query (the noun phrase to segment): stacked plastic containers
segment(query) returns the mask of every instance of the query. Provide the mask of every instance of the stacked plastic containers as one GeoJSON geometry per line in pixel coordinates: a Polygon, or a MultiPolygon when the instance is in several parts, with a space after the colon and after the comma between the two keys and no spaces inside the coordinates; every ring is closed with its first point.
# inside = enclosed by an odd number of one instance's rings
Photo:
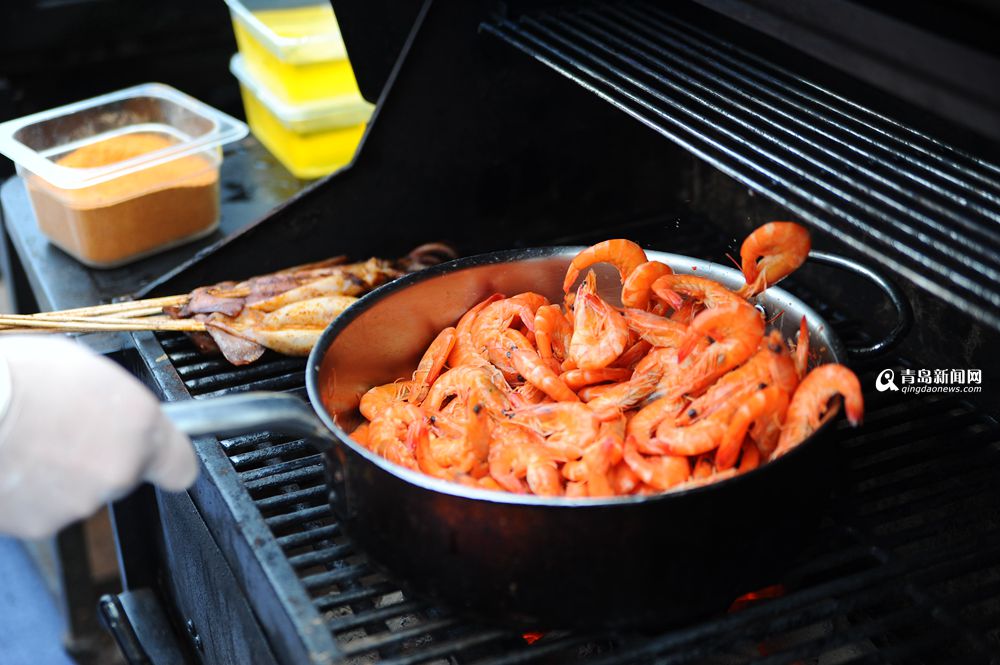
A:
{"type": "Polygon", "coordinates": [[[373,108],[360,94],[329,0],[225,0],[230,10],[239,52],[231,59],[231,71],[240,82],[247,120],[253,133],[297,178],[310,179],[327,175],[349,162],[353,156],[373,108]]]}

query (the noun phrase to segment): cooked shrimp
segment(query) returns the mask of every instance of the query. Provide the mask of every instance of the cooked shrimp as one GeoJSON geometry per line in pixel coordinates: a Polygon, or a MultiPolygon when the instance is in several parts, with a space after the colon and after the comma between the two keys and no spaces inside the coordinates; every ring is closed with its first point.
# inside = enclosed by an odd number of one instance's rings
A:
{"type": "Polygon", "coordinates": [[[678,360],[682,361],[698,343],[709,337],[714,341],[694,359],[691,365],[682,372],[689,383],[688,390],[694,392],[703,389],[727,372],[743,363],[756,351],[764,333],[764,321],[757,310],[744,301],[739,303],[707,310],[696,316],[690,327],[688,335],[678,352],[678,360]]]}
{"type": "Polygon", "coordinates": [[[501,293],[494,293],[486,299],[475,305],[464,314],[456,325],[456,336],[454,346],[447,362],[452,368],[464,365],[473,365],[480,366],[489,363],[484,350],[480,351],[472,339],[471,330],[477,316],[486,306],[505,298],[501,293]]]}
{"type": "Polygon", "coordinates": [[[469,474],[476,478],[483,476],[487,471],[487,463],[491,438],[492,436],[489,413],[481,403],[471,401],[467,402],[463,421],[457,429],[457,434],[449,437],[439,437],[435,443],[433,454],[435,459],[454,473],[469,474]]]}
{"type": "Polygon", "coordinates": [[[625,381],[631,377],[632,371],[625,368],[606,368],[597,369],[575,369],[564,372],[559,378],[572,390],[579,390],[584,387],[602,383],[625,381]]]}
{"type": "Polygon", "coordinates": [[[808,371],[809,355],[809,334],[806,316],[804,314],[800,323],[800,328],[797,335],[794,360],[797,373],[800,379],[804,377],[808,371]]]}
{"type": "Polygon", "coordinates": [[[449,327],[442,330],[435,338],[425,352],[412,376],[411,390],[408,396],[409,401],[419,405],[426,396],[432,383],[436,380],[444,366],[454,346],[456,339],[456,328],[449,327]]]}
{"type": "Polygon", "coordinates": [[[366,447],[369,447],[368,443],[369,441],[369,429],[370,425],[368,422],[364,422],[357,427],[350,433],[350,437],[356,442],[366,447]]]}
{"type": "Polygon", "coordinates": [[[771,421],[779,426],[784,419],[789,405],[789,398],[787,393],[775,385],[755,392],[743,401],[741,405],[734,411],[716,454],[715,463],[717,469],[723,470],[733,467],[736,463],[748,431],[751,426],[758,427],[755,423],[771,421]]]}
{"type": "Polygon", "coordinates": [[[654,370],[649,372],[637,372],[627,381],[608,388],[599,395],[588,401],[588,406],[598,419],[602,421],[614,420],[624,412],[634,407],[654,392],[662,375],[654,370]]]}
{"type": "Polygon", "coordinates": [[[410,381],[403,380],[373,387],[360,398],[359,409],[362,416],[369,420],[373,420],[381,413],[384,408],[393,403],[406,400],[411,385],[410,381]]]}
{"type": "Polygon", "coordinates": [[[393,462],[415,470],[419,468],[413,450],[407,442],[407,436],[410,425],[423,419],[424,414],[420,407],[404,402],[396,402],[389,405],[371,422],[369,427],[368,446],[372,451],[393,462]]]}
{"type": "Polygon", "coordinates": [[[567,351],[572,333],[572,324],[562,312],[558,304],[540,306],[535,313],[535,342],[539,355],[547,362],[553,359],[560,361],[565,360],[567,356],[567,351]]]}
{"type": "Polygon", "coordinates": [[[518,317],[528,330],[534,329],[534,319],[536,310],[549,302],[544,296],[529,291],[487,305],[476,318],[471,327],[471,338],[478,351],[485,354],[489,361],[502,371],[505,376],[512,377],[517,373],[506,356],[506,349],[503,342],[503,334],[518,317]]]}
{"type": "Polygon", "coordinates": [[[743,301],[740,297],[718,282],[710,279],[688,274],[672,274],[658,278],[651,287],[655,295],[677,311],[684,303],[683,295],[693,299],[708,308],[713,308],[743,301]]]}
{"type": "Polygon", "coordinates": [[[618,271],[623,284],[632,272],[641,264],[647,261],[646,255],[640,246],[631,241],[622,239],[613,239],[598,243],[580,252],[572,261],[567,271],[563,286],[563,291],[568,294],[580,273],[587,268],[598,263],[611,263],[618,271]]]}
{"type": "Polygon", "coordinates": [[[464,403],[474,394],[477,401],[482,402],[491,413],[499,415],[510,410],[510,403],[507,395],[509,388],[497,369],[489,366],[479,367],[466,365],[448,370],[440,375],[431,388],[423,403],[424,407],[431,411],[439,411],[447,400],[453,397],[464,403]]]}
{"type": "Polygon", "coordinates": [[[726,428],[725,419],[718,415],[700,420],[691,425],[684,427],[677,427],[671,418],[665,418],[657,427],[655,437],[650,438],[645,444],[637,444],[640,451],[647,454],[661,454],[691,456],[702,455],[716,449],[721,444],[726,428]]]}
{"type": "Polygon", "coordinates": [[[667,455],[661,455],[645,457],[639,453],[635,441],[632,437],[628,437],[624,445],[623,458],[625,462],[638,478],[648,485],[660,490],[665,490],[684,482],[689,478],[691,473],[690,464],[687,458],[667,455]]]}
{"type": "Polygon", "coordinates": [[[720,409],[735,409],[742,400],[754,392],[770,385],[777,386],[788,394],[793,393],[798,383],[798,377],[791,357],[778,331],[773,331],[763,339],[757,351],[746,363],[724,375],[717,381],[702,395],[691,402],[677,420],[678,426],[685,426],[698,419],[710,416],[720,409]]]}
{"type": "Polygon", "coordinates": [[[842,396],[848,421],[855,426],[859,424],[863,416],[863,398],[859,380],[851,370],[840,364],[829,364],[817,367],[807,374],[793,396],[787,412],[781,435],[774,457],[783,455],[807,438],[824,423],[835,415],[837,410],[830,407],[830,400],[838,395],[842,396]]]}
{"type": "Polygon", "coordinates": [[[737,470],[741,474],[750,471],[758,467],[761,461],[761,454],[756,446],[748,441],[743,444],[742,452],[737,470]]]}
{"type": "Polygon", "coordinates": [[[639,309],[628,308],[623,312],[629,328],[639,333],[642,339],[657,347],[677,348],[683,341],[687,333],[687,326],[676,321],[639,309]]]}
{"type": "Polygon", "coordinates": [[[665,419],[672,419],[683,406],[681,401],[672,397],[660,397],[640,409],[629,421],[627,429],[628,438],[644,448],[648,446],[657,428],[665,419]]]}
{"type": "Polygon", "coordinates": [[[641,480],[623,459],[623,460],[613,467],[608,474],[611,485],[616,495],[625,495],[634,493],[641,483],[641,480]]]}
{"type": "Polygon", "coordinates": [[[632,369],[642,360],[652,347],[650,343],[641,339],[626,349],[610,366],[613,367],[620,367],[632,369]]]}
{"type": "Polygon", "coordinates": [[[564,462],[579,459],[587,446],[594,442],[598,433],[598,420],[587,406],[579,402],[558,402],[554,403],[544,403],[519,410],[514,414],[514,421],[531,429],[545,438],[546,447],[553,452],[558,460],[564,462]]]}
{"type": "Polygon", "coordinates": [[[511,359],[516,370],[525,380],[543,392],[554,400],[573,402],[579,401],[578,396],[549,366],[545,364],[538,354],[529,349],[515,348],[511,352],[511,359]]]}
{"type": "Polygon", "coordinates": [[[770,222],[754,230],[744,241],[741,247],[742,270],[746,283],[738,292],[741,297],[749,298],[755,296],[793,272],[807,259],[811,246],[810,234],[803,226],[790,222],[770,222]]]}
{"type": "Polygon", "coordinates": [[[622,354],[629,340],[629,333],[626,321],[617,311],[595,294],[585,291],[582,285],[577,297],[574,312],[574,325],[569,350],[569,357],[580,369],[598,369],[608,366],[622,354]]]}
{"type": "Polygon", "coordinates": [[[635,267],[627,277],[623,279],[621,298],[624,307],[646,310],[650,301],[652,284],[659,278],[672,272],[670,267],[658,261],[648,261],[635,267]]]}
{"type": "Polygon", "coordinates": [[[563,492],[558,471],[552,455],[538,434],[529,429],[510,422],[501,422],[497,424],[496,438],[498,442],[491,446],[489,454],[489,466],[490,474],[496,482],[509,491],[517,493],[524,493],[530,488],[533,492],[557,495],[563,492]]]}

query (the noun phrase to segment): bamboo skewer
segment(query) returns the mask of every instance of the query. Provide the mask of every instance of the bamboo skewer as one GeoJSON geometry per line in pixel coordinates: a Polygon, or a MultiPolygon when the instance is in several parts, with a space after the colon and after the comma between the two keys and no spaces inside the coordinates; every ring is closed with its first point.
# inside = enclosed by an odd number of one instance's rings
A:
{"type": "Polygon", "coordinates": [[[13,315],[9,316],[0,316],[0,326],[5,327],[0,332],[30,331],[75,332],[132,331],[169,331],[202,332],[207,329],[203,322],[187,319],[174,319],[159,317],[131,318],[47,317],[21,317],[13,315]]]}
{"type": "Polygon", "coordinates": [[[139,316],[134,312],[148,310],[152,313],[159,313],[166,307],[185,304],[190,297],[186,295],[164,297],[133,301],[129,301],[50,312],[29,315],[36,318],[47,318],[69,316],[89,317],[110,315],[115,314],[123,316],[139,316]]]}

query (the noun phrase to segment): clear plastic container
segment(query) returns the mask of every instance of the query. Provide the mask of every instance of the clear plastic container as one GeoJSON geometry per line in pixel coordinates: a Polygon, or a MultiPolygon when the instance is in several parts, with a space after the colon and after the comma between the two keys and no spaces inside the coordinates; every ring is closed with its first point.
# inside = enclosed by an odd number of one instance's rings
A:
{"type": "Polygon", "coordinates": [[[347,164],[353,156],[374,107],[358,94],[335,96],[306,104],[288,104],[277,97],[248,71],[241,55],[237,54],[231,59],[230,68],[240,83],[247,118],[251,131],[272,154],[296,177],[306,179],[322,177],[347,164]]]}
{"type": "Polygon", "coordinates": [[[246,67],[253,77],[284,102],[296,104],[322,100],[331,97],[358,94],[358,87],[343,42],[338,25],[329,0],[225,0],[230,10],[239,51],[244,57],[246,67]]]}
{"type": "Polygon", "coordinates": [[[222,159],[221,145],[246,136],[246,125],[164,84],[148,83],[13,120],[0,124],[0,152],[15,162],[18,174],[24,178],[40,228],[52,243],[88,266],[103,268],[118,266],[206,235],[216,229],[219,219],[219,169],[222,159]]]}

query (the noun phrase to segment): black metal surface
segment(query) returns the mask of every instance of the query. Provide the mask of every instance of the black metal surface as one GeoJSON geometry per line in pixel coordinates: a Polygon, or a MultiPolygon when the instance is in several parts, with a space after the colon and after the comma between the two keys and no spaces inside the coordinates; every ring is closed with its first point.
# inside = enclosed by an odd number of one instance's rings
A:
{"type": "Polygon", "coordinates": [[[159,600],[150,588],[128,591],[115,595],[105,595],[100,599],[99,608],[102,621],[107,629],[115,638],[128,665],[184,665],[187,659],[175,635],[159,600]]]}
{"type": "Polygon", "coordinates": [[[904,295],[900,292],[899,288],[883,275],[871,268],[837,255],[814,251],[809,253],[809,261],[825,264],[863,276],[882,293],[889,302],[895,316],[892,326],[876,341],[856,346],[849,346],[847,350],[853,360],[872,359],[882,356],[898,346],[909,331],[913,322],[912,308],[904,295]]]}
{"type": "Polygon", "coordinates": [[[872,83],[912,102],[994,139],[1000,138],[1000,91],[994,83],[1000,75],[1000,60],[992,37],[998,18],[996,6],[970,7],[968,3],[955,3],[946,10],[932,2],[910,2],[904,10],[894,11],[884,3],[834,2],[823,0],[789,3],[778,0],[696,0],[702,4],[728,17],[751,26],[827,63],[872,83]],[[924,19],[919,26],[914,19],[924,19]]]}
{"type": "Polygon", "coordinates": [[[714,36],[709,28],[679,19],[663,8],[643,3],[629,3],[523,16],[515,21],[499,18],[481,28],[524,51],[740,182],[769,197],[804,220],[834,234],[851,247],[994,328],[1000,327],[1000,168],[961,152],[810,82],[744,48],[714,36]]]}
{"type": "MultiPolygon", "coordinates": [[[[786,595],[688,625],[644,634],[621,632],[600,634],[550,633],[529,647],[517,634],[466,622],[449,610],[406,598],[397,582],[378,573],[343,533],[329,509],[320,461],[308,443],[264,433],[198,445],[209,479],[195,488],[195,500],[266,631],[280,663],[345,662],[358,657],[393,663],[620,663],[787,662],[902,663],[987,663],[1000,651],[1000,519],[995,478],[1000,469],[1000,427],[956,396],[919,396],[873,392],[874,372],[861,376],[867,403],[865,426],[857,432],[840,426],[832,435],[846,466],[832,506],[807,551],[776,580],[787,587],[786,595]]],[[[239,373],[252,370],[253,381],[284,387],[305,363],[269,355],[258,364],[241,370],[198,356],[184,337],[142,335],[142,355],[175,400],[186,392],[181,374],[195,396],[218,391],[218,385],[193,382],[223,373],[229,390],[242,390],[239,373]],[[154,362],[164,351],[171,363],[154,362]]],[[[632,229],[630,234],[650,246],[664,245],[694,255],[714,255],[721,240],[703,227],[697,235],[671,234],[661,225],[632,229]]],[[[849,344],[865,342],[864,324],[823,306],[820,310],[849,344]]],[[[809,300],[809,294],[793,281],[787,286],[809,300]]],[[[596,238],[559,238],[558,242],[589,242],[596,238]]],[[[900,369],[899,360],[885,364],[900,369]]]]}

